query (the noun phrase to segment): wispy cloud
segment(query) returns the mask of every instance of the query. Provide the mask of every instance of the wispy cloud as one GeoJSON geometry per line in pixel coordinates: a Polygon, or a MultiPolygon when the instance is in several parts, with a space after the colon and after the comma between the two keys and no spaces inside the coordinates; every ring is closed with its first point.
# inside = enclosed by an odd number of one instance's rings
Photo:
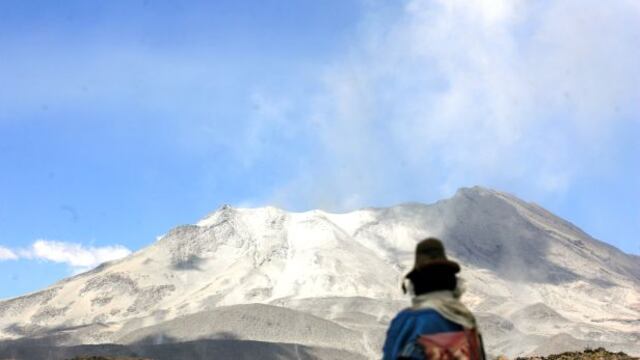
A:
{"type": "Polygon", "coordinates": [[[66,264],[71,268],[74,273],[85,271],[95,267],[100,264],[105,262],[122,258],[132,254],[130,250],[123,246],[119,245],[106,246],[102,247],[85,246],[81,244],[68,242],[45,240],[36,240],[29,248],[12,250],[4,247],[0,247],[0,260],[14,260],[21,259],[40,260],[66,264]]]}
{"type": "Polygon", "coordinates": [[[305,136],[321,145],[318,151],[308,157],[300,176],[276,191],[275,198],[279,202],[339,208],[382,202],[441,196],[460,186],[486,184],[550,195],[563,194],[577,177],[596,174],[616,144],[616,133],[624,132],[627,123],[638,120],[640,112],[640,49],[640,9],[634,2],[625,0],[607,2],[579,1],[546,2],[501,0],[466,1],[460,0],[432,1],[414,0],[406,2],[400,15],[391,17],[372,12],[363,25],[361,36],[350,51],[330,65],[322,75],[323,89],[308,99],[296,98],[311,109],[305,136]]]}
{"type": "Polygon", "coordinates": [[[9,260],[16,260],[18,259],[18,255],[10,249],[6,248],[7,247],[0,246],[0,261],[9,260]]]}

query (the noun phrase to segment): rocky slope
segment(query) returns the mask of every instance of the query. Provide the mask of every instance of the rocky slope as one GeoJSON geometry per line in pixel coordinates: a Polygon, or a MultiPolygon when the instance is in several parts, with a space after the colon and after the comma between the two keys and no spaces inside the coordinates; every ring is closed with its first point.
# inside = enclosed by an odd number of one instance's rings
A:
{"type": "Polygon", "coordinates": [[[534,204],[527,203],[508,194],[478,187],[459,190],[454,197],[430,205],[408,204],[382,209],[366,209],[344,214],[333,214],[317,210],[295,214],[274,208],[238,209],[225,206],[193,225],[178,226],[156,242],[130,256],[60,282],[44,290],[0,303],[0,340],[37,339],[42,343],[64,345],[112,343],[127,345],[212,340],[254,341],[263,344],[295,344],[323,354],[332,351],[377,358],[388,322],[409,300],[399,291],[402,277],[412,264],[415,242],[429,235],[443,238],[450,256],[461,262],[468,293],[462,299],[478,314],[490,353],[512,356],[555,353],[564,346],[601,346],[640,355],[640,260],[590,237],[578,228],[534,204]]]}
{"type": "Polygon", "coordinates": [[[583,351],[565,352],[542,357],[538,356],[537,357],[521,358],[515,360],[637,360],[639,357],[633,357],[623,352],[614,353],[603,348],[597,348],[595,349],[586,349],[583,351]]]}

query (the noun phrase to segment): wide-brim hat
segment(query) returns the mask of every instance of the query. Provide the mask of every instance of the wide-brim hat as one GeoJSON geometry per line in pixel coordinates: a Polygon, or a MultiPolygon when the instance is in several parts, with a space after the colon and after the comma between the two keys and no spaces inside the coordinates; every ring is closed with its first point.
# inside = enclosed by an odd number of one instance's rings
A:
{"type": "Polygon", "coordinates": [[[419,274],[433,272],[441,273],[444,272],[456,273],[460,272],[460,268],[459,264],[447,258],[444,247],[441,241],[435,238],[428,238],[419,242],[416,248],[415,263],[413,268],[405,277],[410,279],[419,274]]]}

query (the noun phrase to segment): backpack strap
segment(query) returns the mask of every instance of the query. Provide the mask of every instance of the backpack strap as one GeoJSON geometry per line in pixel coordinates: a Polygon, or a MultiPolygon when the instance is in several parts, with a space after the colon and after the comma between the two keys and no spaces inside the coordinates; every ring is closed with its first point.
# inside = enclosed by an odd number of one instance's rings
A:
{"type": "Polygon", "coordinates": [[[484,353],[483,348],[479,334],[476,328],[471,329],[466,329],[464,330],[467,341],[469,345],[469,360],[484,360],[484,353]]]}

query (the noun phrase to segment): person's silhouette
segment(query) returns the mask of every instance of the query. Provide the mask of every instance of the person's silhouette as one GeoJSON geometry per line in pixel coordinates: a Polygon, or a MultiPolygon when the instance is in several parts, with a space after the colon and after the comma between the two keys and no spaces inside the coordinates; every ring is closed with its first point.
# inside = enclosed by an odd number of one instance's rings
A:
{"type": "Polygon", "coordinates": [[[463,359],[484,360],[484,352],[482,341],[477,328],[475,317],[459,300],[462,293],[456,274],[460,271],[460,266],[446,257],[444,246],[440,240],[433,238],[428,238],[417,244],[414,268],[407,274],[403,283],[403,290],[412,294],[412,306],[400,312],[391,322],[383,349],[383,360],[410,359],[463,359]]]}

